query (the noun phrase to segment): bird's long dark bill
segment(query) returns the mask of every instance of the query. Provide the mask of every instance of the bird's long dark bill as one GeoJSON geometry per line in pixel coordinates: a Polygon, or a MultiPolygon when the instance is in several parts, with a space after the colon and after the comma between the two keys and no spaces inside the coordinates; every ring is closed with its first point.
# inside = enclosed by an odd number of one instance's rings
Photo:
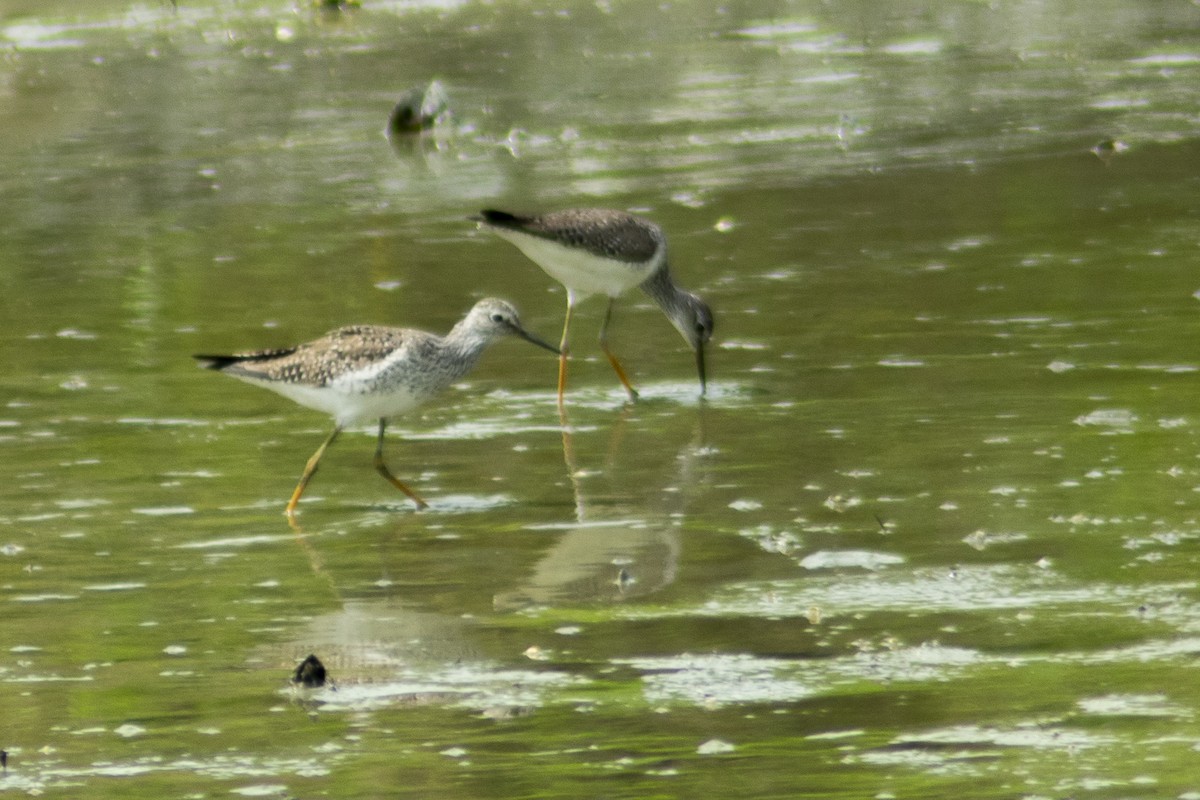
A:
{"type": "Polygon", "coordinates": [[[559,349],[538,337],[519,327],[513,326],[512,331],[517,335],[529,342],[552,352],[557,355],[561,354],[559,349]]]}
{"type": "Polygon", "coordinates": [[[706,394],[706,378],[705,355],[704,344],[700,344],[696,349],[696,360],[702,396],[706,394]]]}

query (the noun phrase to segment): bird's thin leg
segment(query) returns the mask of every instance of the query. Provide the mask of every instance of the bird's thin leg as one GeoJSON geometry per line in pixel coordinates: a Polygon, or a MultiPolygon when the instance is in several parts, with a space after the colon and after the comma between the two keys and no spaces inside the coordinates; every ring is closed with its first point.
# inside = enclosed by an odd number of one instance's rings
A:
{"type": "Polygon", "coordinates": [[[610,298],[600,330],[599,341],[600,346],[627,392],[631,400],[637,400],[638,394],[629,380],[622,366],[609,348],[607,341],[607,331],[616,298],[610,298]]]}
{"type": "Polygon", "coordinates": [[[373,461],[376,471],[393,485],[413,500],[419,510],[427,508],[428,504],[420,497],[394,476],[389,470],[384,461],[383,454],[383,445],[387,419],[381,418],[379,422],[379,430],[377,444],[373,461]]]}
{"type": "Polygon", "coordinates": [[[300,479],[286,507],[285,512],[289,518],[293,517],[297,505],[307,485],[317,470],[319,462],[327,448],[336,440],[342,430],[341,425],[335,425],[332,431],[308,461],[300,479]]]}
{"type": "Polygon", "coordinates": [[[568,304],[560,344],[557,396],[559,409],[563,409],[567,372],[567,360],[569,353],[569,329],[576,297],[568,291],[568,304]]]}

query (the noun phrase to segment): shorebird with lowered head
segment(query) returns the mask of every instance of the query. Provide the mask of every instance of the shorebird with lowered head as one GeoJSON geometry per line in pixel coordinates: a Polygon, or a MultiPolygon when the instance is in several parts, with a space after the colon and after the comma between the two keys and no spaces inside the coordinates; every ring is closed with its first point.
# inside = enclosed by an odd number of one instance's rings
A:
{"type": "Polygon", "coordinates": [[[286,348],[230,355],[195,355],[201,366],[276,392],[301,405],[334,416],[334,429],[309,460],[285,510],[290,519],[324,452],[347,426],[378,419],[378,439],[373,461],[376,471],[411,499],[420,510],[428,504],[392,474],[383,460],[383,444],[387,420],[405,413],[427,401],[469,372],[487,347],[505,335],[513,334],[557,354],[558,349],[523,329],[516,309],[506,301],[491,298],[480,300],[444,337],[415,329],[362,325],[339,328],[316,340],[286,348]]]}
{"type": "Polygon", "coordinates": [[[600,346],[632,400],[638,396],[620,362],[608,347],[607,332],[616,298],[636,285],[655,301],[695,353],[702,396],[706,391],[705,346],[713,334],[713,316],[710,307],[696,295],[675,285],[669,272],[666,237],[656,223],[622,211],[603,209],[572,209],[527,216],[491,209],[483,211],[477,221],[511,243],[567,289],[567,310],[560,344],[558,399],[561,407],[565,391],[570,322],[576,305],[592,295],[606,295],[609,299],[599,336],[600,346]]]}

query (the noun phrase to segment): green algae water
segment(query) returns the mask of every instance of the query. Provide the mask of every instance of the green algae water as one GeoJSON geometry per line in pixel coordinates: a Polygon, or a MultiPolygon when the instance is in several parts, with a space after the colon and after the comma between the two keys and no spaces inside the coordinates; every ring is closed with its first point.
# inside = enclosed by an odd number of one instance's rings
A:
{"type": "Polygon", "coordinates": [[[371,2],[338,10],[296,2],[0,3],[0,615],[0,794],[95,798],[317,797],[524,798],[579,797],[1198,798],[1200,456],[1200,170],[1194,87],[1200,75],[1200,9],[1195,4],[690,2],[371,2]],[[647,297],[631,293],[618,305],[610,340],[643,398],[630,405],[595,342],[605,303],[578,309],[565,418],[556,411],[554,358],[517,342],[500,343],[444,397],[391,424],[386,452],[392,471],[431,503],[422,513],[372,471],[373,427],[346,433],[325,457],[290,529],[282,507],[330,421],[272,394],[195,368],[191,354],[287,346],[351,322],[446,330],[482,296],[512,300],[529,329],[554,340],[566,310],[563,290],[520,254],[469,221],[483,207],[536,211],[575,206],[617,207],[653,218],[668,233],[674,277],[715,308],[707,400],[699,400],[691,352],[647,297]],[[428,132],[386,138],[393,103],[436,78],[450,111],[428,132]],[[288,677],[310,652],[326,663],[335,685],[296,694],[288,677]]]}

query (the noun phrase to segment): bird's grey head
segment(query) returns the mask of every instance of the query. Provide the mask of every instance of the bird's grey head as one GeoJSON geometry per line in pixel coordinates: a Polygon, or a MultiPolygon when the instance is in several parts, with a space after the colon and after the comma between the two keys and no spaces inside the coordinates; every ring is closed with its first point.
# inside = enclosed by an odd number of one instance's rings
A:
{"type": "Polygon", "coordinates": [[[706,390],[705,347],[713,335],[714,319],[711,308],[695,294],[681,291],[679,308],[669,316],[672,323],[695,352],[702,395],[706,390]]]}
{"type": "Polygon", "coordinates": [[[514,334],[532,343],[558,354],[558,349],[525,330],[521,323],[517,310],[509,302],[496,298],[486,298],[476,303],[464,320],[471,329],[493,339],[503,335],[514,334]]]}
{"type": "Polygon", "coordinates": [[[707,304],[694,293],[680,291],[675,306],[668,315],[673,325],[694,350],[700,350],[712,337],[714,325],[713,313],[707,304]]]}
{"type": "Polygon", "coordinates": [[[695,350],[702,347],[712,338],[714,327],[714,318],[711,308],[697,296],[691,295],[688,302],[691,318],[691,325],[690,332],[684,336],[695,350]]]}
{"type": "Polygon", "coordinates": [[[510,333],[513,327],[520,327],[520,319],[516,308],[506,301],[496,298],[486,298],[477,302],[467,316],[476,328],[498,334],[510,333]]]}

